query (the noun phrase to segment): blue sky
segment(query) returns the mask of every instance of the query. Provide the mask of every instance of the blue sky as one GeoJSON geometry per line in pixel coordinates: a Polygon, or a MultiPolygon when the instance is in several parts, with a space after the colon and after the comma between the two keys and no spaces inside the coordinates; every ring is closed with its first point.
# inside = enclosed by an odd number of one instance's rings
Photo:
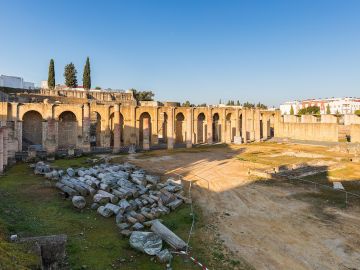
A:
{"type": "Polygon", "coordinates": [[[63,66],[71,61],[76,65],[80,84],[85,60],[88,55],[91,61],[93,86],[127,89],[154,90],[157,99],[181,101],[189,100],[195,104],[204,102],[211,103],[231,99],[277,105],[286,100],[338,96],[359,96],[360,80],[360,1],[307,0],[261,1],[162,0],[96,1],[87,0],[67,1],[36,1],[0,0],[0,23],[1,27],[0,50],[0,74],[17,75],[37,83],[47,78],[49,59],[54,57],[57,83],[63,83],[63,66]]]}

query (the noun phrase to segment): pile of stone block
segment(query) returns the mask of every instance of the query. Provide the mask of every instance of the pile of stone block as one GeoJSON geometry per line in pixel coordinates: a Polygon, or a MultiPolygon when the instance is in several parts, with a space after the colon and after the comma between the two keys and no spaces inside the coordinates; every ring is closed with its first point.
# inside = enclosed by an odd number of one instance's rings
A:
{"type": "MultiPolygon", "coordinates": [[[[162,215],[168,214],[188,200],[184,195],[183,186],[181,182],[171,178],[164,182],[160,182],[160,177],[156,175],[148,174],[143,170],[129,163],[119,164],[102,163],[88,168],[77,168],[79,169],[68,168],[65,170],[57,170],[42,162],[38,162],[34,167],[35,174],[42,174],[47,178],[56,181],[55,185],[66,197],[71,198],[74,207],[80,209],[84,208],[89,201],[91,209],[96,210],[98,214],[105,218],[114,218],[116,224],[119,228],[122,235],[129,237],[134,232],[143,231],[146,227],[152,230],[164,240],[168,243],[168,239],[154,228],[166,229],[159,219],[162,215]]],[[[160,254],[167,258],[169,253],[164,251],[160,254]]],[[[185,243],[181,242],[183,248],[185,243]]],[[[175,239],[172,235],[170,238],[175,239]]],[[[169,233],[167,230],[165,234],[169,233]]]]}

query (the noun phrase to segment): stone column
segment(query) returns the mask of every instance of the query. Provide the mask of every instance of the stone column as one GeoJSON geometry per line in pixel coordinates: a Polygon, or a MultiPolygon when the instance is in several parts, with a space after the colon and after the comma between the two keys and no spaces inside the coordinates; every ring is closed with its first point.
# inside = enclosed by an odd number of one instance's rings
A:
{"type": "Polygon", "coordinates": [[[266,140],[267,138],[267,117],[264,113],[262,116],[262,133],[261,135],[263,140],[266,140]]]}
{"type": "Polygon", "coordinates": [[[240,124],[239,109],[236,109],[235,124],[236,131],[235,132],[235,136],[240,137],[240,128],[241,130],[240,124]]]}
{"type": "Polygon", "coordinates": [[[221,124],[221,141],[222,143],[226,143],[227,139],[226,126],[226,109],[223,109],[223,112],[219,120],[220,120],[221,124]]]}
{"type": "Polygon", "coordinates": [[[242,135],[243,143],[247,143],[247,112],[246,108],[243,108],[242,111],[242,135]]]}
{"type": "Polygon", "coordinates": [[[4,165],[3,149],[4,145],[3,134],[3,129],[5,128],[1,127],[0,128],[0,173],[3,173],[4,165]]]}
{"type": "Polygon", "coordinates": [[[149,150],[150,148],[150,119],[148,118],[143,118],[143,149],[145,150],[149,150]]]}
{"type": "Polygon", "coordinates": [[[16,134],[17,134],[18,146],[18,151],[22,152],[22,121],[19,121],[15,122],[15,123],[17,131],[16,134]]]}
{"type": "Polygon", "coordinates": [[[109,148],[111,144],[111,132],[109,122],[110,117],[109,112],[110,109],[109,106],[106,106],[106,110],[104,114],[103,115],[104,119],[101,118],[101,146],[103,147],[107,147],[109,148]]]}
{"type": "Polygon", "coordinates": [[[168,149],[173,149],[174,147],[174,110],[171,106],[168,110],[167,130],[167,143],[168,149]]]}
{"type": "Polygon", "coordinates": [[[159,145],[158,137],[159,129],[158,120],[159,116],[159,112],[158,107],[155,108],[154,119],[152,121],[152,131],[151,129],[152,135],[151,133],[152,139],[152,143],[157,145],[158,143],[159,145]]]}
{"type": "Polygon", "coordinates": [[[193,116],[192,121],[193,125],[192,136],[192,140],[193,144],[197,144],[199,140],[198,137],[198,123],[199,125],[197,117],[196,118],[193,111],[193,116]]]}
{"type": "Polygon", "coordinates": [[[3,139],[4,143],[3,146],[4,144],[3,151],[3,165],[6,166],[7,166],[8,162],[8,128],[5,126],[3,130],[3,139]]]}
{"type": "Polygon", "coordinates": [[[90,113],[90,109],[89,104],[84,104],[83,107],[83,112],[82,127],[82,131],[83,143],[82,141],[83,146],[82,147],[85,152],[90,152],[90,113]]]}
{"type": "Polygon", "coordinates": [[[116,153],[120,151],[121,143],[121,138],[120,115],[120,106],[119,104],[115,104],[114,107],[114,117],[113,119],[114,123],[113,135],[114,137],[113,152],[116,153]]]}
{"type": "Polygon", "coordinates": [[[135,144],[136,146],[138,135],[136,124],[137,120],[136,119],[136,106],[131,106],[130,111],[130,121],[131,125],[130,130],[131,130],[130,135],[130,144],[135,144]]]}
{"type": "Polygon", "coordinates": [[[192,148],[192,136],[193,132],[192,128],[193,116],[193,110],[191,108],[187,108],[186,111],[186,147],[188,148],[192,148]]]}
{"type": "Polygon", "coordinates": [[[46,146],[48,130],[48,122],[45,120],[43,120],[42,123],[42,146],[43,150],[46,150],[47,147],[46,146]]]}
{"type": "Polygon", "coordinates": [[[255,135],[254,133],[255,138],[254,138],[256,142],[260,142],[261,137],[260,134],[260,109],[255,109],[254,114],[254,131],[255,135]]]}
{"type": "Polygon", "coordinates": [[[212,110],[213,109],[209,108],[206,116],[207,128],[207,142],[208,144],[212,144],[213,142],[213,125],[212,110]]]}
{"type": "Polygon", "coordinates": [[[56,119],[49,118],[47,122],[43,122],[43,135],[44,137],[44,133],[46,135],[45,139],[43,136],[43,143],[44,147],[48,154],[51,153],[55,153],[56,149],[58,146],[58,121],[54,120],[56,119]],[[44,124],[46,123],[46,125],[44,128],[44,124]],[[46,133],[44,130],[46,127],[46,133]]]}
{"type": "Polygon", "coordinates": [[[255,136],[254,123],[254,109],[250,109],[249,113],[250,133],[250,140],[251,142],[255,140],[255,136]]]}

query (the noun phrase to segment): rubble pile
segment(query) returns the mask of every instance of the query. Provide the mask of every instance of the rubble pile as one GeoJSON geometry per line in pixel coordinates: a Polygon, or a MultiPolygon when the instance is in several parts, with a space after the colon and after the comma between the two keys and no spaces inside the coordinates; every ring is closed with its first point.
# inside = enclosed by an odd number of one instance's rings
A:
{"type": "Polygon", "coordinates": [[[179,238],[161,223],[160,217],[169,213],[185,202],[188,202],[184,194],[182,183],[171,178],[164,183],[160,183],[160,176],[148,174],[143,170],[129,163],[117,164],[102,163],[88,168],[80,168],[76,169],[70,168],[63,170],[54,169],[43,162],[38,162],[34,167],[34,173],[43,175],[47,178],[56,181],[55,185],[66,197],[71,198],[73,204],[75,208],[80,209],[85,208],[87,201],[91,203],[90,208],[97,211],[98,214],[106,218],[113,217],[122,235],[126,236],[130,236],[130,245],[136,249],[150,255],[156,255],[160,261],[171,260],[171,254],[167,249],[161,250],[163,241],[167,242],[170,246],[180,250],[186,248],[186,243],[179,238]],[[150,229],[154,232],[141,232],[146,228],[150,229]]]}

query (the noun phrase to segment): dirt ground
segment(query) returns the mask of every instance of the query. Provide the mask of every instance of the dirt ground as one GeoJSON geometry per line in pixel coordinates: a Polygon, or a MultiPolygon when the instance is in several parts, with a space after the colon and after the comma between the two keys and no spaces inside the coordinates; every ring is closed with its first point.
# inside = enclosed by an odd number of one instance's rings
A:
{"type": "Polygon", "coordinates": [[[325,147],[290,145],[280,145],[268,143],[243,146],[219,147],[173,151],[158,151],[135,155],[130,158],[132,162],[150,171],[162,173],[181,173],[187,180],[195,183],[192,193],[194,200],[202,209],[207,219],[218,228],[219,236],[238,259],[244,259],[256,269],[360,269],[360,207],[355,205],[345,208],[337,207],[327,204],[327,200],[307,200],[306,194],[317,192],[311,187],[284,182],[277,184],[264,184],[264,180],[252,179],[248,174],[248,168],[262,168],[306,162],[317,162],[321,159],[351,166],[351,172],[347,172],[343,166],[337,175],[337,179],[356,178],[356,169],[360,169],[360,164],[348,163],[349,155],[337,153],[325,147]]]}

